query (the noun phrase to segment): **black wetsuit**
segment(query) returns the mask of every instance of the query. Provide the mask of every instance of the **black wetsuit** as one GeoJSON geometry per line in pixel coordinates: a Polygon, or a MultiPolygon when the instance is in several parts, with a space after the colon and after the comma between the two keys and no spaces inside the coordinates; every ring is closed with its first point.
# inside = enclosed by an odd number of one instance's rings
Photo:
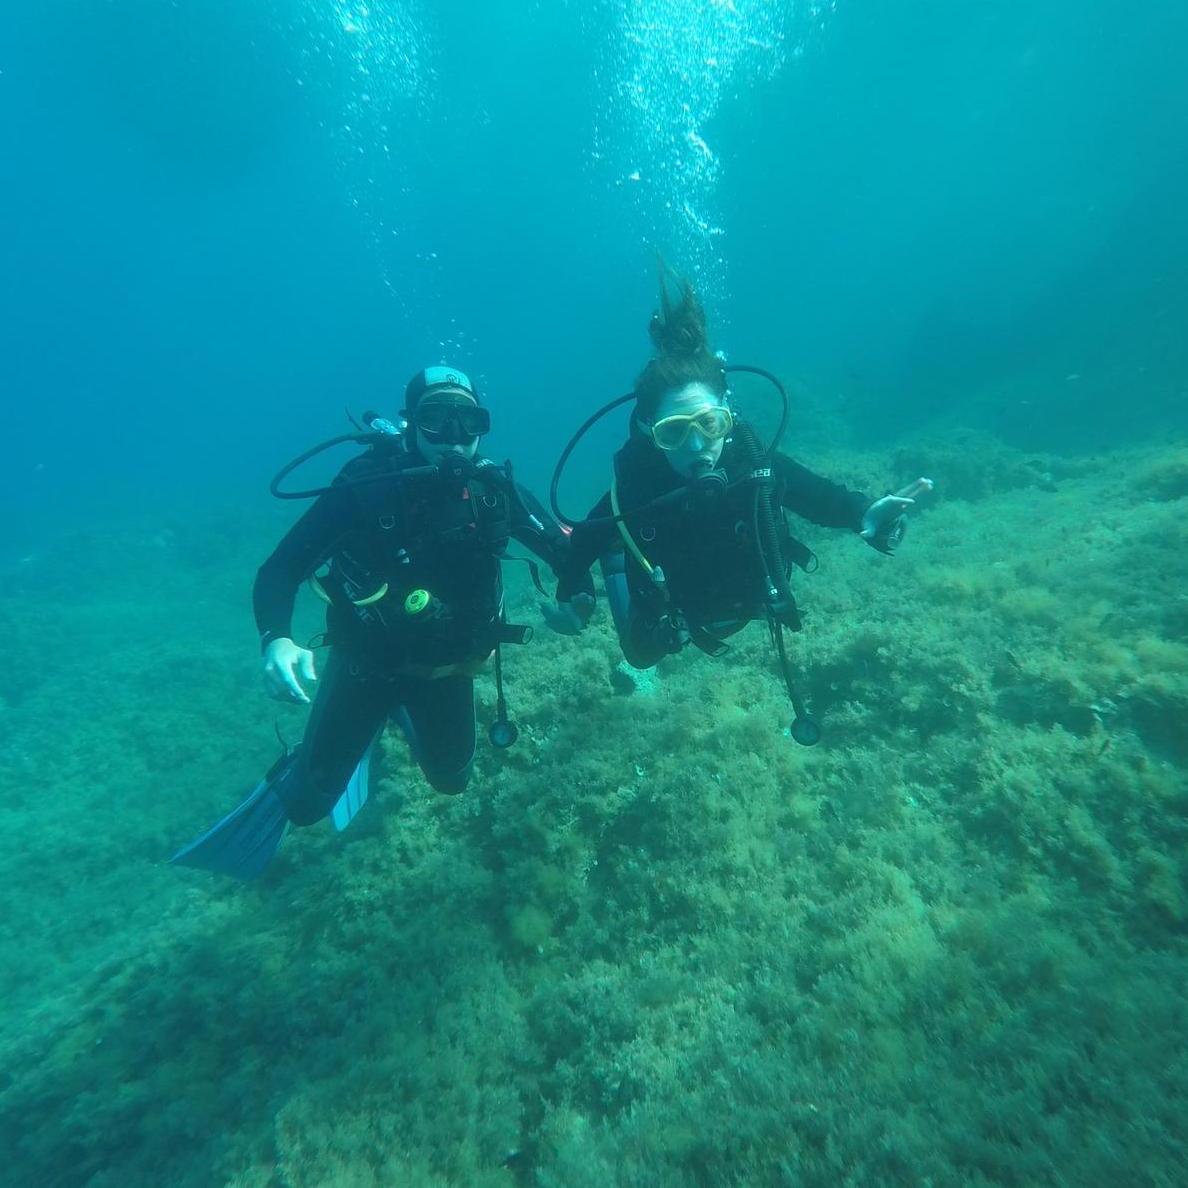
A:
{"type": "MultiPolygon", "coordinates": [[[[750,471],[742,447],[729,440],[717,465],[731,486],[701,495],[691,485],[687,499],[632,514],[632,509],[687,486],[656,447],[643,436],[633,436],[615,457],[619,502],[631,534],[650,564],[663,568],[671,607],[682,616],[695,642],[706,648],[751,620],[766,614],[753,528],[753,487],[740,480],[750,471]]],[[[624,572],[630,605],[616,619],[625,659],[636,668],[647,668],[677,647],[654,583],[624,544],[611,517],[610,493],[602,498],[572,534],[569,565],[573,583],[600,556],[609,579],[624,572]]],[[[820,477],[781,453],[773,457],[774,503],[818,525],[858,532],[871,498],[820,477]]],[[[807,567],[813,554],[789,533],[779,512],[785,571],[794,563],[807,567]]],[[[557,594],[561,598],[570,597],[572,580],[565,578],[557,594]]]]}
{"type": "Polygon", "coordinates": [[[293,776],[285,781],[281,795],[290,819],[308,825],[328,814],[375,735],[402,706],[415,734],[414,753],[429,783],[440,792],[461,793],[468,780],[476,742],[473,676],[501,636],[503,596],[499,559],[512,537],[559,571],[569,547],[565,535],[534,498],[493,470],[464,481],[442,477],[401,479],[401,471],[427,465],[419,455],[400,448],[356,458],[300,518],[258,572],[252,601],[263,648],[276,638],[291,637],[291,619],[297,588],[326,562],[330,569],[317,580],[329,597],[326,638],[332,648],[320,680],[293,776]]]}

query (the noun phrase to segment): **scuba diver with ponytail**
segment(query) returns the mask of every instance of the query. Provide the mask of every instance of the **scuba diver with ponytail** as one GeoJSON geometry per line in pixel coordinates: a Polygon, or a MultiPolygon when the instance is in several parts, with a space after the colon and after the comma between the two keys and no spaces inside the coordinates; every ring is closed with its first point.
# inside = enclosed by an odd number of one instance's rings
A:
{"type": "MultiPolygon", "coordinates": [[[[814,554],[788,532],[785,510],[821,526],[852,531],[881,552],[891,554],[903,536],[905,509],[933,485],[923,478],[898,493],[875,499],[822,478],[778,451],[789,417],[788,398],[777,377],[757,367],[728,365],[709,348],[704,312],[690,284],[682,282],[674,299],[661,264],[660,307],[648,327],[656,350],[631,391],[590,416],[564,450],[552,479],[552,507],[561,522],[573,527],[570,558],[574,583],[599,558],[620,644],[627,664],[643,670],[691,644],[713,656],[728,650],[725,639],[756,618],[767,622],[794,710],[791,737],[808,746],[818,741],[820,731],[797,692],[784,640],[784,630],[799,631],[802,622],[787,581],[793,564],[811,572],[814,554]],[[586,431],[608,411],[633,401],[629,439],[614,457],[611,487],[582,522],[567,519],[558,508],[557,489],[567,458],[586,431]],[[756,430],[732,409],[727,375],[738,372],[756,374],[774,385],[784,403],[779,427],[771,444],[760,443],[756,430]]],[[[563,579],[557,595],[562,607],[546,617],[554,629],[565,629],[559,617],[580,587],[563,579]]]]}
{"type": "MultiPolygon", "coordinates": [[[[296,593],[305,580],[327,604],[325,641],[331,648],[300,746],[286,751],[238,807],[174,856],[173,862],[246,878],[257,877],[269,864],[289,824],[310,825],[329,815],[343,829],[367,798],[370,751],[390,718],[400,723],[427,782],[440,793],[460,794],[468,782],[477,746],[473,678],[493,655],[497,714],[488,734],[495,747],[509,747],[517,738],[504,699],[501,644],[526,642],[531,629],[506,622],[500,564],[513,537],[556,571],[569,567],[567,536],[538,501],[512,480],[509,463],[501,468],[478,454],[479,439],[490,429],[490,416],[464,372],[438,365],[421,371],[408,383],[403,413],[407,426],[365,414],[368,431],[343,435],[309,449],[281,470],[271,485],[279,498],[316,498],[258,572],[252,596],[267,682],[274,697],[308,704],[307,683],[317,680],[313,652],[293,641],[291,622],[296,593]],[[345,442],[369,447],[345,466],[329,487],[298,491],[280,489],[287,476],[314,455],[345,442]]],[[[569,619],[593,609],[593,584],[579,575],[570,582],[569,619]]]]}

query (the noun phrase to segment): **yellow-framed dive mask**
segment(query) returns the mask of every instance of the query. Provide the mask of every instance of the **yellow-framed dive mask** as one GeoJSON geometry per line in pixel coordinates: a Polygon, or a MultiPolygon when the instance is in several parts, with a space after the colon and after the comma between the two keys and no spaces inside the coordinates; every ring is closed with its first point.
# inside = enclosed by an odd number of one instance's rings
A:
{"type": "Polygon", "coordinates": [[[657,447],[666,451],[677,450],[684,445],[691,431],[695,429],[708,441],[716,441],[726,436],[733,428],[733,416],[728,407],[715,405],[703,407],[693,412],[672,415],[655,422],[650,427],[650,434],[657,447]]]}

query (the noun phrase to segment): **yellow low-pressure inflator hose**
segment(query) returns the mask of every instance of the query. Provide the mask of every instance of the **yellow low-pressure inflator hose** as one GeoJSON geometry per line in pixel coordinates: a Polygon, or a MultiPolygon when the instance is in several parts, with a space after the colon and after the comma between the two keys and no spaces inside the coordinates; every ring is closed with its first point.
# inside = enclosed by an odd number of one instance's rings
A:
{"type": "Polygon", "coordinates": [[[654,574],[654,567],[648,560],[628,530],[620,512],[617,487],[617,474],[612,473],[610,492],[611,506],[617,528],[626,546],[642,567],[650,576],[654,574]]]}

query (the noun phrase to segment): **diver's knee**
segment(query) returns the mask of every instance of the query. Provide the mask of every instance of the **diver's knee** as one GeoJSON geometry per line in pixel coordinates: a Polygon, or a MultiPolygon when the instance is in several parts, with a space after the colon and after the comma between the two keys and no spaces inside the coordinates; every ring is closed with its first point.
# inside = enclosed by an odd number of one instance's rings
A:
{"type": "Polygon", "coordinates": [[[469,783],[473,764],[468,764],[464,769],[450,773],[435,772],[430,770],[424,770],[424,774],[427,781],[434,790],[445,795],[457,795],[465,791],[469,783]]]}

